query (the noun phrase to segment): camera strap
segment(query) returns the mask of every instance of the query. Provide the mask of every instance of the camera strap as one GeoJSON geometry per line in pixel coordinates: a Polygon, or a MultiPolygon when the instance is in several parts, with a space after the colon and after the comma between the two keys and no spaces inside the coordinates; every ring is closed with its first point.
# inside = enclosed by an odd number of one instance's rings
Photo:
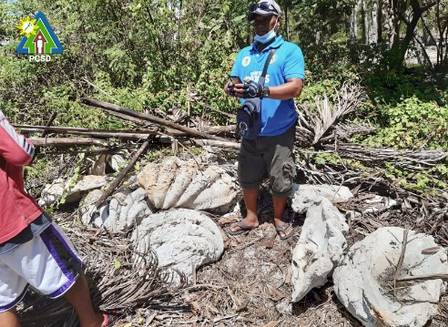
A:
{"type": "Polygon", "coordinates": [[[268,67],[270,63],[275,52],[275,49],[271,49],[269,53],[263,68],[263,70],[258,82],[259,85],[263,88],[265,83],[265,79],[267,74],[268,67]]]}

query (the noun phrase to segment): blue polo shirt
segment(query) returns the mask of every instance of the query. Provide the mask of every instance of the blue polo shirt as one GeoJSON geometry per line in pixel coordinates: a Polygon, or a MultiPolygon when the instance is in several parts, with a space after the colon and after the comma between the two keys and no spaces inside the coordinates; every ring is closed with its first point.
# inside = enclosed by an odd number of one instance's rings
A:
{"type": "MultiPolygon", "coordinates": [[[[285,41],[281,36],[277,36],[276,40],[260,52],[256,48],[255,44],[243,48],[238,54],[233,66],[230,76],[238,77],[242,81],[247,78],[257,82],[262,73],[263,68],[269,52],[273,47],[276,51],[269,65],[265,81],[265,86],[278,86],[286,83],[288,79],[297,78],[304,79],[304,59],[300,47],[293,43],[285,41]]],[[[293,99],[285,100],[280,100],[268,98],[263,98],[261,104],[261,120],[262,126],[259,136],[274,136],[282,134],[295,124],[297,120],[297,115],[293,99]]],[[[241,104],[246,100],[241,99],[241,104]]]]}

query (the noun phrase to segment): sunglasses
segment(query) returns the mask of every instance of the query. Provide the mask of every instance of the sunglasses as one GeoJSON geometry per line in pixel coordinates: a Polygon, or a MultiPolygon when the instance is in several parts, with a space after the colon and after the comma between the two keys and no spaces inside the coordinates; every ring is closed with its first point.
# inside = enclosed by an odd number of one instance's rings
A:
{"type": "Polygon", "coordinates": [[[253,21],[255,17],[256,14],[254,12],[258,9],[269,12],[272,12],[273,15],[278,15],[278,12],[274,6],[268,2],[260,2],[262,3],[257,3],[250,5],[248,11],[248,15],[247,17],[249,21],[253,21]]]}
{"type": "Polygon", "coordinates": [[[274,12],[278,14],[278,12],[272,4],[268,2],[262,2],[260,3],[256,3],[249,6],[249,13],[251,13],[257,10],[258,9],[260,9],[264,11],[270,11],[274,12]]]}

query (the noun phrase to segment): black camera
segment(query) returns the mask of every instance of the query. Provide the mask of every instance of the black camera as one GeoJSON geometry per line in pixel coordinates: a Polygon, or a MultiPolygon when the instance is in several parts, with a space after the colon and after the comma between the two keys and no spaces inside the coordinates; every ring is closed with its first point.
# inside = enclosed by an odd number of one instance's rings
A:
{"type": "Polygon", "coordinates": [[[243,86],[244,90],[243,98],[253,98],[262,97],[263,93],[263,89],[260,84],[253,81],[249,79],[245,79],[243,82],[243,86]]]}

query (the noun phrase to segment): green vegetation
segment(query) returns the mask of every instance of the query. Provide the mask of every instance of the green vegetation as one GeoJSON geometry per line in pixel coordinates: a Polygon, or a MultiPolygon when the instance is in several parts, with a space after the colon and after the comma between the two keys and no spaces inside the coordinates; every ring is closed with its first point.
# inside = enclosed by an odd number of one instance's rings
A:
{"type": "MultiPolygon", "coordinates": [[[[148,110],[168,113],[178,109],[207,118],[218,124],[227,124],[228,118],[218,112],[234,112],[238,102],[226,96],[222,90],[237,50],[249,43],[251,32],[245,17],[247,7],[253,1],[243,0],[156,1],[136,0],[117,1],[21,0],[11,3],[0,0],[0,66],[0,108],[15,122],[43,125],[53,111],[58,113],[55,125],[100,128],[123,128],[127,123],[106,116],[102,112],[79,104],[80,97],[87,96],[108,101],[139,111],[148,110]],[[25,58],[16,57],[15,51],[19,38],[16,26],[20,18],[38,10],[44,11],[64,46],[64,55],[54,57],[50,63],[31,63],[25,58]]],[[[359,0],[284,0],[279,2],[285,12],[281,28],[282,34],[302,47],[307,63],[307,83],[299,102],[313,102],[316,96],[332,92],[347,81],[356,81],[364,85],[369,98],[353,119],[370,123],[377,127],[376,134],[365,137],[355,136],[353,140],[370,146],[393,147],[399,149],[429,149],[448,150],[448,82],[446,76],[448,66],[446,33],[443,28],[448,21],[448,0],[437,0],[420,13],[417,9],[425,5],[425,1],[415,7],[413,1],[397,0],[392,1],[402,11],[388,17],[394,24],[390,30],[377,22],[367,26],[363,23],[367,13],[359,10],[359,0]],[[437,50],[437,60],[431,63],[419,54],[420,63],[412,65],[404,63],[404,53],[409,50],[421,53],[418,42],[408,35],[416,35],[417,39],[425,35],[437,50]],[[413,28],[403,20],[403,11],[418,20],[413,28]]],[[[386,167],[391,177],[405,180],[405,186],[422,190],[433,186],[446,187],[448,164],[444,163],[424,173],[405,172],[394,167],[386,167]]],[[[323,156],[315,158],[317,163],[335,159],[323,156]]],[[[380,1],[385,16],[388,4],[380,1]]],[[[150,153],[147,158],[154,158],[163,153],[150,153]]],[[[375,9],[370,1],[366,11],[375,9]]]]}

